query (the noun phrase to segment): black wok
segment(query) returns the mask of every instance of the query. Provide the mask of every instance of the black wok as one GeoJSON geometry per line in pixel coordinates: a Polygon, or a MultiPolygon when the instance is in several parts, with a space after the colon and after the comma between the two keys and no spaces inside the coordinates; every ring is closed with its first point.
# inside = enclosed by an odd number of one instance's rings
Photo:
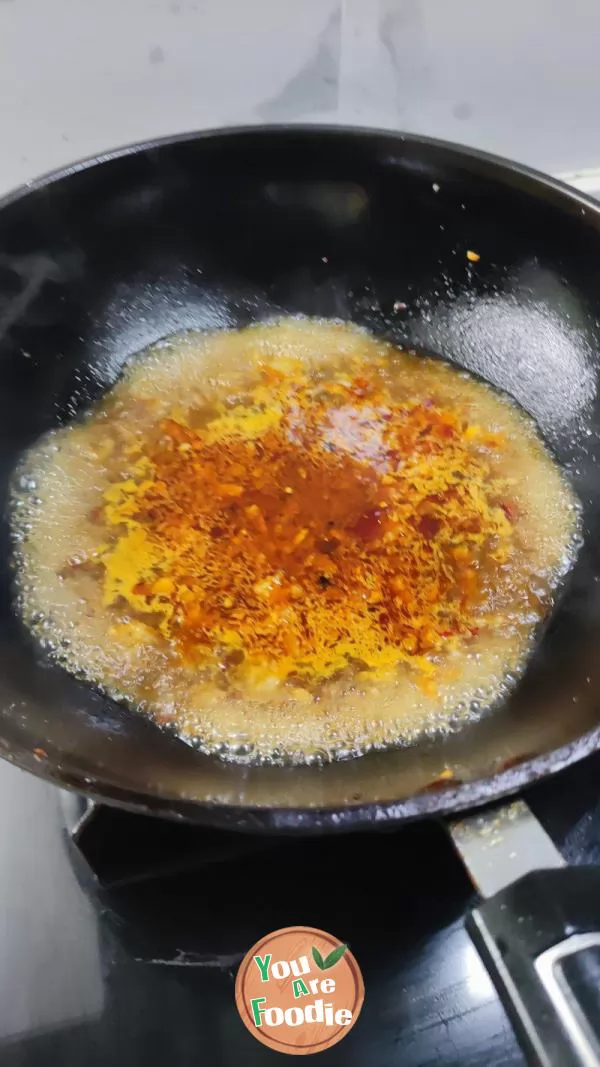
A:
{"type": "Polygon", "coordinates": [[[106,801],[163,815],[251,830],[302,832],[349,829],[462,810],[498,799],[587,755],[600,746],[600,325],[600,206],[549,178],[481,153],[430,140],[362,130],[291,127],[235,130],[167,139],[118,151],[31,183],[0,202],[0,449],[4,511],[0,549],[0,754],[28,770],[106,801]],[[242,325],[283,312],[331,316],[357,322],[395,342],[440,354],[504,389],[534,417],[558,461],[568,469],[584,509],[584,544],[555,613],[520,684],[506,704],[449,738],[426,738],[417,745],[332,765],[290,769],[235,766],[204,756],[51,665],[20,627],[13,610],[6,505],[8,478],[21,452],[48,428],[75,416],[114,382],[127,358],[151,342],[180,329],[242,325]],[[466,250],[475,250],[481,259],[470,263],[466,250]]]}

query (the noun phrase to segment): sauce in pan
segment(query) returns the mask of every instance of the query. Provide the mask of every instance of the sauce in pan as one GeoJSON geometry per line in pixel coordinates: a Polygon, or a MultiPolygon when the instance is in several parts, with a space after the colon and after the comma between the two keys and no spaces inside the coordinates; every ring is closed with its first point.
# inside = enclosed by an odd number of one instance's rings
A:
{"type": "Polygon", "coordinates": [[[176,336],[139,355],[109,394],[81,422],[56,430],[33,448],[21,466],[14,514],[22,617],[67,668],[210,751],[231,759],[301,762],[356,754],[458,724],[501,698],[525,665],[538,625],[547,614],[576,548],[579,509],[569,485],[541,442],[534,423],[505,397],[444,362],[405,353],[349,325],[302,318],[238,330],[176,336]]]}

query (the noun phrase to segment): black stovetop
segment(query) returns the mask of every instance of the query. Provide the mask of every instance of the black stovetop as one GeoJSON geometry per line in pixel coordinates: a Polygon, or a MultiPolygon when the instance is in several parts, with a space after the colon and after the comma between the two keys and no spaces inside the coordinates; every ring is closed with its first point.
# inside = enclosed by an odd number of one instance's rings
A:
{"type": "MultiPolygon", "coordinates": [[[[429,822],[399,830],[321,839],[260,839],[185,828],[103,810],[81,824],[75,848],[72,832],[75,801],[7,764],[0,764],[0,1061],[3,1067],[164,1067],[239,1067],[263,1067],[280,1055],[257,1043],[242,1025],[234,1004],[234,978],[239,961],[256,940],[279,927],[301,924],[323,928],[349,943],[365,979],[365,1004],[357,1024],[342,1043],[319,1055],[330,1066],[359,1067],[522,1067],[523,1059],[493,988],[463,928],[465,912],[474,901],[471,885],[441,826],[429,822]]],[[[527,798],[571,863],[600,862],[599,755],[528,792],[527,798]]]]}

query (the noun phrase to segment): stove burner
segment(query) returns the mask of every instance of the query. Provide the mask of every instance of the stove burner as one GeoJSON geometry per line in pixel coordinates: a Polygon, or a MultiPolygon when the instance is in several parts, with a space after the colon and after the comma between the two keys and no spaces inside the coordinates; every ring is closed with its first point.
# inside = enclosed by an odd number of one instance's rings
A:
{"type": "Polygon", "coordinates": [[[141,882],[174,877],[222,863],[228,863],[274,847],[279,838],[238,833],[234,831],[218,830],[137,813],[99,803],[75,794],[62,793],[61,804],[68,835],[99,888],[115,889],[141,882]]]}
{"type": "MultiPolygon", "coordinates": [[[[451,981],[453,947],[467,944],[462,925],[465,911],[475,903],[474,890],[444,828],[433,821],[346,834],[321,836],[263,836],[211,829],[129,812],[68,793],[61,796],[67,841],[75,874],[101,920],[108,957],[150,966],[152,973],[169,968],[194,972],[194,982],[218,981],[218,972],[232,976],[250,945],[270,931],[298,923],[326,929],[350,941],[374,991],[374,973],[394,974],[399,967],[416,967],[423,943],[429,944],[427,966],[418,981],[434,985],[445,966],[451,981]]],[[[527,800],[571,863],[598,861],[598,790],[599,755],[528,792],[527,800]]],[[[491,1006],[496,999],[483,968],[469,942],[464,973],[491,1006]]]]}
{"type": "Polygon", "coordinates": [[[268,931],[295,924],[313,925],[350,938],[367,972],[372,958],[387,960],[386,967],[393,967],[399,951],[406,951],[407,931],[404,916],[410,916],[410,941],[441,932],[458,922],[474,892],[445,830],[434,822],[339,835],[261,836],[204,828],[133,813],[69,795],[61,799],[75,876],[101,916],[107,955],[156,968],[185,968],[207,978],[219,971],[233,976],[247,949],[268,931]]]}

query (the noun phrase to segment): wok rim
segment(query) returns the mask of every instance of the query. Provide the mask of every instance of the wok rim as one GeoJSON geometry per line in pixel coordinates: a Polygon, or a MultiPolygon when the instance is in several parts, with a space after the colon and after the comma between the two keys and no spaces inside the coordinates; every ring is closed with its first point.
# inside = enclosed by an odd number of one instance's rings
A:
{"type": "Polygon", "coordinates": [[[0,196],[0,211],[29,194],[77,173],[84,172],[102,164],[164,147],[196,141],[295,133],[306,135],[323,135],[328,137],[353,136],[370,141],[375,137],[386,138],[398,144],[427,147],[443,151],[489,164],[496,169],[527,178],[592,212],[600,219],[600,202],[588,194],[579,190],[562,179],[507,157],[458,142],[386,127],[328,123],[296,123],[290,122],[225,125],[196,129],[139,141],[128,142],[95,154],[80,157],[67,164],[42,172],[36,177],[20,183],[0,196]]]}
{"type": "Polygon", "coordinates": [[[513,797],[524,789],[549,778],[598,751],[600,747],[600,725],[566,745],[484,778],[431,790],[427,789],[400,800],[374,801],[325,807],[275,807],[243,805],[188,799],[164,793],[122,788],[106,777],[73,772],[23,749],[13,750],[8,746],[0,753],[0,757],[22,770],[65,790],[82,795],[93,801],[137,813],[205,826],[251,833],[302,835],[331,832],[340,833],[414,822],[427,818],[441,818],[470,811],[513,797]]]}

